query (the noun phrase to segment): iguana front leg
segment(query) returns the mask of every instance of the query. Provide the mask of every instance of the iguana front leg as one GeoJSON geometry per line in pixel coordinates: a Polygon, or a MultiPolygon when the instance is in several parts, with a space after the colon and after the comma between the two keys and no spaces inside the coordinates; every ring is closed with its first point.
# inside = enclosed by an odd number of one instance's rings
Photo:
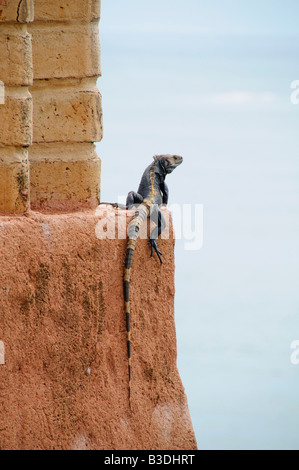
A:
{"type": "Polygon", "coordinates": [[[162,260],[161,258],[162,254],[158,249],[158,244],[157,244],[155,239],[150,239],[151,249],[151,253],[150,257],[154,256],[153,255],[153,251],[155,251],[159,259],[161,264],[162,264],[162,260]]]}
{"type": "Polygon", "coordinates": [[[168,202],[169,192],[167,184],[166,184],[164,180],[164,182],[160,184],[160,189],[162,193],[162,201],[165,206],[168,202]]]}
{"type": "Polygon", "coordinates": [[[155,251],[162,265],[162,261],[161,257],[162,253],[158,250],[158,245],[156,241],[156,240],[160,235],[166,226],[165,219],[161,211],[157,205],[152,206],[151,215],[151,221],[153,221],[156,225],[156,226],[152,231],[150,235],[151,255],[150,254],[151,258],[153,256],[153,252],[155,251]]]}

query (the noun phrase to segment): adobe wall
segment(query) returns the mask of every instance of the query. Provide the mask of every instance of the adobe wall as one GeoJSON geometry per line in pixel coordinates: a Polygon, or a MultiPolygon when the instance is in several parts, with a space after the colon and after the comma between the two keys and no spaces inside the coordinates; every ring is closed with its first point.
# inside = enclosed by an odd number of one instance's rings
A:
{"type": "Polygon", "coordinates": [[[123,301],[123,269],[126,240],[97,239],[96,226],[106,220],[105,211],[98,215],[93,210],[70,214],[47,215],[34,212],[28,217],[0,217],[0,313],[0,338],[5,348],[5,363],[0,366],[0,448],[6,449],[196,449],[196,444],[185,393],[176,365],[176,338],[174,318],[174,241],[171,228],[169,240],[160,240],[160,246],[165,262],[162,266],[157,259],[149,257],[150,249],[148,240],[138,240],[132,267],[131,311],[132,365],[132,414],[128,404],[128,378],[125,317],[123,301]]]}

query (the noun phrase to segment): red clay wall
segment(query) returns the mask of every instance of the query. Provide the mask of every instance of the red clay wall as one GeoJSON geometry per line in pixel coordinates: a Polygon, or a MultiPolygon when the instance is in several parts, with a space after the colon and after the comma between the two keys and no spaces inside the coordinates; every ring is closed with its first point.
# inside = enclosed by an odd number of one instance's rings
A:
{"type": "Polygon", "coordinates": [[[126,337],[122,286],[125,240],[99,240],[94,233],[99,216],[88,212],[46,216],[32,211],[26,216],[0,217],[0,338],[5,348],[4,364],[0,364],[0,449],[196,449],[196,443],[188,409],[186,396],[176,367],[176,339],[174,317],[174,240],[161,240],[160,245],[164,260],[162,267],[157,259],[149,257],[149,246],[147,240],[139,240],[133,262],[132,295],[132,391],[133,413],[128,408],[126,337]]]}

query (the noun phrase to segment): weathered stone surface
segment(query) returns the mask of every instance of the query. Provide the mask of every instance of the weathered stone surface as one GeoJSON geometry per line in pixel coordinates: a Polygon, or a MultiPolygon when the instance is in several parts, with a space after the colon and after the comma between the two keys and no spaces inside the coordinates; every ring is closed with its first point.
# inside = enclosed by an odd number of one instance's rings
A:
{"type": "Polygon", "coordinates": [[[0,22],[27,23],[33,21],[34,11],[34,0],[22,0],[22,2],[19,0],[0,0],[0,22]]]}
{"type": "Polygon", "coordinates": [[[29,208],[29,168],[27,147],[32,143],[32,98],[27,87],[32,84],[33,77],[32,66],[32,54],[31,35],[27,33],[26,25],[20,24],[33,20],[33,1],[25,0],[21,2],[16,0],[0,0],[0,21],[1,25],[0,44],[0,143],[0,213],[25,213],[29,208]]]}
{"type": "MultiPolygon", "coordinates": [[[[6,33],[1,32],[0,37],[0,54],[1,58],[0,65],[0,79],[4,84],[6,86],[28,86],[32,84],[32,52],[31,35],[21,30],[19,31],[11,32],[7,31],[6,33]]],[[[2,27],[1,26],[3,32],[3,25],[2,27]]]]}
{"type": "MultiPolygon", "coordinates": [[[[49,143],[33,143],[30,147],[29,151],[30,155],[30,162],[52,162],[59,161],[63,162],[78,161],[92,160],[98,158],[96,150],[95,144],[90,142],[76,143],[69,142],[63,143],[63,145],[59,142],[53,142],[49,143]]],[[[1,150],[0,152],[0,159],[1,157],[1,150]]]]}
{"type": "Polygon", "coordinates": [[[28,186],[20,201],[16,179],[24,163],[20,156],[20,147],[30,147],[33,141],[40,147],[31,150],[31,170],[32,208],[40,210],[77,210],[84,207],[94,207],[98,204],[100,192],[100,161],[93,148],[91,157],[90,145],[102,139],[102,111],[101,96],[96,84],[97,79],[101,72],[100,65],[100,50],[98,30],[98,22],[100,15],[100,0],[73,1],[63,0],[54,0],[50,2],[43,0],[0,0],[0,20],[2,24],[0,38],[0,120],[0,151],[1,179],[0,211],[9,212],[22,212],[28,209],[30,193],[28,186]],[[82,147],[71,154],[71,146],[76,143],[82,147]]]}
{"type": "Polygon", "coordinates": [[[35,0],[35,21],[56,21],[60,22],[68,20],[93,21],[100,18],[100,8],[101,4],[100,0],[79,0],[51,0],[51,7],[49,8],[49,0],[35,0]]]}
{"type": "Polygon", "coordinates": [[[55,83],[51,82],[37,81],[31,89],[34,102],[33,115],[33,136],[35,143],[44,142],[91,142],[100,141],[102,137],[102,117],[101,96],[94,83],[91,79],[85,80],[73,80],[55,83]]]}
{"type": "Polygon", "coordinates": [[[65,161],[49,161],[35,162],[31,163],[30,168],[31,200],[31,209],[36,210],[58,212],[73,211],[84,208],[96,208],[100,201],[100,186],[101,164],[100,159],[96,157],[94,159],[64,162],[65,161]]]}
{"type": "Polygon", "coordinates": [[[31,206],[32,210],[38,210],[56,212],[76,210],[84,208],[94,208],[99,204],[100,196],[101,162],[96,152],[94,143],[66,143],[62,146],[60,142],[54,143],[33,144],[30,148],[30,158],[31,206]]]}
{"type": "Polygon", "coordinates": [[[176,341],[174,317],[174,239],[160,240],[160,247],[166,261],[162,266],[157,259],[149,257],[149,245],[147,239],[138,241],[133,263],[131,299],[132,323],[132,395],[133,413],[129,411],[125,319],[123,300],[123,270],[126,240],[96,239],[95,230],[99,218],[93,211],[66,215],[44,215],[33,213],[26,217],[0,217],[0,286],[1,291],[0,302],[1,315],[0,338],[5,347],[5,364],[0,364],[0,449],[195,449],[196,445],[185,394],[176,366],[176,341]]]}
{"type": "Polygon", "coordinates": [[[19,88],[15,90],[7,87],[5,89],[5,103],[0,106],[0,144],[11,146],[27,146],[31,144],[32,140],[32,97],[25,87],[25,89],[19,88]]]}
{"type": "Polygon", "coordinates": [[[1,147],[0,145],[0,163],[5,164],[9,164],[19,162],[27,161],[28,159],[28,149],[25,147],[21,147],[5,146],[1,147]]]}
{"type": "Polygon", "coordinates": [[[39,24],[32,23],[29,28],[33,39],[33,53],[34,75],[34,79],[41,79],[79,77],[99,76],[101,74],[100,59],[100,47],[97,23],[64,25],[64,26],[50,24],[39,24]]]}
{"type": "Polygon", "coordinates": [[[29,208],[29,167],[27,159],[25,157],[23,161],[17,162],[4,163],[0,161],[0,212],[5,213],[9,212],[16,213],[21,213],[27,211],[29,208]]]}

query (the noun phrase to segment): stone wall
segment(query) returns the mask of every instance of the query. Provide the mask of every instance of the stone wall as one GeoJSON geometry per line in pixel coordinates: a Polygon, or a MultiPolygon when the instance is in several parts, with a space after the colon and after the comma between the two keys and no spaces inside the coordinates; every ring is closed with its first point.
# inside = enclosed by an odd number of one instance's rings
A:
{"type": "Polygon", "coordinates": [[[24,213],[29,209],[57,211],[73,210],[84,207],[96,207],[100,199],[100,160],[96,153],[94,143],[102,139],[102,119],[101,96],[97,88],[97,78],[101,75],[98,25],[100,14],[100,0],[54,0],[50,2],[43,0],[0,0],[0,79],[4,86],[4,102],[0,106],[0,212],[24,213]]]}

